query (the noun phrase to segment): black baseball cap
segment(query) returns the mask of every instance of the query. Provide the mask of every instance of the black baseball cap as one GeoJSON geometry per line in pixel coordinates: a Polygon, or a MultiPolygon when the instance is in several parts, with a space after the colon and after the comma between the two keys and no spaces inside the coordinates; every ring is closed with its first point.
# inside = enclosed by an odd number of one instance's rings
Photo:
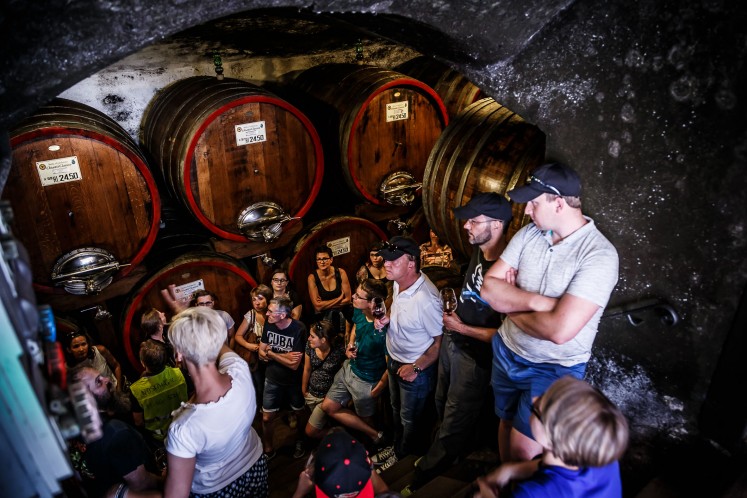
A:
{"type": "Polygon", "coordinates": [[[420,258],[420,248],[416,241],[410,237],[400,236],[395,236],[388,241],[383,243],[383,248],[377,253],[386,261],[393,261],[407,254],[420,258]]]}
{"type": "Polygon", "coordinates": [[[364,445],[344,431],[335,431],[327,434],[322,440],[314,458],[314,478],[317,498],[355,497],[360,498],[374,498],[374,493],[371,480],[372,465],[364,445]]]}
{"type": "Polygon", "coordinates": [[[507,193],[511,200],[518,203],[525,203],[544,193],[550,193],[562,196],[567,196],[580,197],[581,193],[581,183],[580,178],[576,171],[564,164],[556,162],[542,165],[537,168],[530,174],[526,185],[513,189],[507,193]]]}
{"type": "Polygon", "coordinates": [[[453,208],[455,216],[459,219],[469,219],[480,215],[484,215],[490,218],[501,220],[505,223],[509,222],[512,218],[512,212],[511,203],[503,196],[494,192],[485,192],[474,195],[465,206],[453,208]]]}

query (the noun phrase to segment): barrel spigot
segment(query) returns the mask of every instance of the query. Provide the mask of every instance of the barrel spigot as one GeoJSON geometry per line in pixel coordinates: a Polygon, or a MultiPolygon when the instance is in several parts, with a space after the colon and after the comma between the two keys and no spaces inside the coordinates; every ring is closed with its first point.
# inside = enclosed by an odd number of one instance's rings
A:
{"type": "Polygon", "coordinates": [[[224,80],[224,74],[223,76],[224,70],[222,64],[222,60],[221,56],[219,52],[214,52],[213,57],[214,68],[216,75],[217,80],[224,80]]]}

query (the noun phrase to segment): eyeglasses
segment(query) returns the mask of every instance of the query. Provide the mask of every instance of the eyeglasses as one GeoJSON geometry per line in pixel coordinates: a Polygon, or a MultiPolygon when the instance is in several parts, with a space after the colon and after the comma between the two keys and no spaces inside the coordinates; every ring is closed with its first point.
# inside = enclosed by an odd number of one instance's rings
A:
{"type": "Polygon", "coordinates": [[[286,312],[277,310],[276,311],[270,310],[268,308],[267,314],[276,315],[280,314],[284,314],[286,312]]]}
{"type": "Polygon", "coordinates": [[[538,407],[539,404],[541,399],[541,395],[530,405],[530,409],[533,415],[541,422],[542,422],[542,415],[538,407]]]}
{"type": "Polygon", "coordinates": [[[369,298],[365,298],[361,296],[356,293],[355,292],[352,296],[353,299],[357,299],[366,301],[370,301],[370,299],[369,298]]]}
{"type": "MultiPolygon", "coordinates": [[[[272,278],[272,282],[279,283],[283,283],[288,282],[288,279],[282,278],[272,278]]],[[[316,260],[319,261],[319,259],[316,260]]]]}
{"type": "Polygon", "coordinates": [[[562,195],[559,190],[555,187],[544,182],[538,178],[532,175],[529,176],[529,181],[531,182],[535,182],[549,189],[554,193],[559,196],[563,196],[562,195]]]}
{"type": "Polygon", "coordinates": [[[321,258],[316,258],[316,261],[319,262],[325,262],[330,260],[333,258],[328,257],[325,257],[321,258]]]}
{"type": "Polygon", "coordinates": [[[214,303],[214,301],[204,301],[206,302],[201,302],[197,303],[197,306],[212,306],[214,303]]]}

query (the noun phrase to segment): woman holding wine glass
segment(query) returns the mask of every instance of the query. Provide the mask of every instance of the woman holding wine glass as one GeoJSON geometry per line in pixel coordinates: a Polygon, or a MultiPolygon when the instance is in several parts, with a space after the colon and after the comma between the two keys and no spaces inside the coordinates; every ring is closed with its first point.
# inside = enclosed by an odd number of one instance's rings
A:
{"type": "Polygon", "coordinates": [[[341,424],[364,433],[376,444],[382,441],[383,433],[373,428],[373,417],[376,411],[378,396],[388,387],[388,376],[386,366],[386,327],[379,331],[374,328],[373,303],[377,299],[383,304],[387,292],[386,285],[374,279],[366,279],[360,283],[353,295],[353,324],[346,353],[348,359],[338,372],[322,404],[322,410],[341,424]],[[345,407],[352,398],[355,411],[345,407]]]}

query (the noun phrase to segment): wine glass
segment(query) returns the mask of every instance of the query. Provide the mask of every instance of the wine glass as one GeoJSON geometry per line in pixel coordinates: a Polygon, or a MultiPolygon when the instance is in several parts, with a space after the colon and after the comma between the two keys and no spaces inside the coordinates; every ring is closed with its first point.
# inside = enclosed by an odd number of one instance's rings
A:
{"type": "Polygon", "coordinates": [[[454,289],[450,287],[446,287],[440,290],[440,294],[442,306],[444,313],[450,315],[456,310],[458,302],[456,293],[454,289]]]}
{"type": "MultiPolygon", "coordinates": [[[[386,307],[385,300],[380,297],[375,297],[372,301],[372,313],[373,317],[379,319],[383,318],[386,314],[386,307]]],[[[383,329],[376,329],[379,333],[383,329]]]]}

